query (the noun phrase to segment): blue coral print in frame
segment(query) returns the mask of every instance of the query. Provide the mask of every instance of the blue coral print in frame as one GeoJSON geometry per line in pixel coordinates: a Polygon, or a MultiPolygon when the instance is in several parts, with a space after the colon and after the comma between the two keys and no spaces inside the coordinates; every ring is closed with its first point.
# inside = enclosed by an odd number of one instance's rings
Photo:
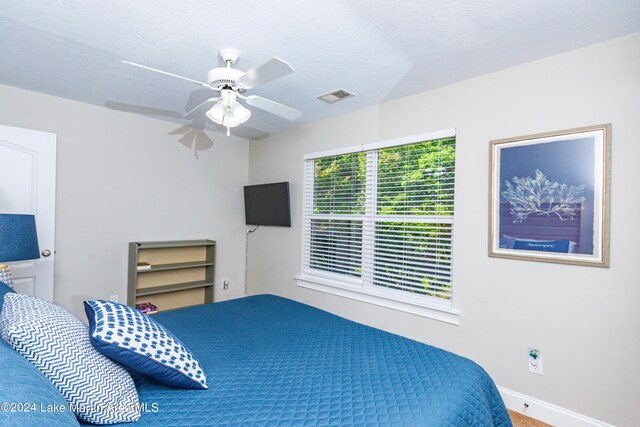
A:
{"type": "Polygon", "coordinates": [[[489,256],[605,267],[609,266],[609,182],[610,170],[611,124],[574,129],[491,141],[489,256]]]}

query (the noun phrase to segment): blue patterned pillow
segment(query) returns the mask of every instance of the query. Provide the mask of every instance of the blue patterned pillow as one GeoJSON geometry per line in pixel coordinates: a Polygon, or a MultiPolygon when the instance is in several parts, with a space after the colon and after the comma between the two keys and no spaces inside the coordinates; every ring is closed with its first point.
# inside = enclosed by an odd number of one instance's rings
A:
{"type": "Polygon", "coordinates": [[[46,301],[27,295],[15,293],[5,294],[4,306],[0,318],[0,335],[9,345],[21,354],[48,378],[69,403],[69,409],[73,411],[79,419],[96,424],[109,424],[134,421],[140,419],[140,406],[135,385],[126,370],[95,350],[90,342],[87,326],[73,315],[62,308],[46,301]]]}
{"type": "Polygon", "coordinates": [[[0,403],[5,405],[0,411],[0,425],[15,427],[32,427],[36,426],[57,427],[65,427],[80,426],[74,414],[69,409],[69,405],[49,380],[34,366],[21,355],[0,339],[0,403]]]}
{"type": "Polygon", "coordinates": [[[96,301],[85,301],[85,310],[89,321],[91,342],[97,350],[123,365],[148,376],[163,384],[171,387],[189,389],[207,389],[206,377],[199,363],[181,341],[165,328],[147,315],[129,306],[109,301],[98,300],[96,301]]]}

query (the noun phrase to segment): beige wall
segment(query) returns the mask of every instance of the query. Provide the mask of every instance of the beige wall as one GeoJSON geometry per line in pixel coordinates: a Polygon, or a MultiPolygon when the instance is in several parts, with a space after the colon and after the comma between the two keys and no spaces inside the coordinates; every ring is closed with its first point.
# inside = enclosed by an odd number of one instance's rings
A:
{"type": "Polygon", "coordinates": [[[626,426],[640,425],[640,364],[636,363],[640,349],[640,242],[638,186],[640,178],[640,33],[494,73],[285,132],[250,144],[250,183],[289,180],[292,193],[292,228],[262,227],[250,236],[248,293],[275,293],[308,303],[342,316],[450,350],[479,362],[493,377],[497,384],[603,421],[626,426]],[[455,306],[462,311],[462,324],[457,326],[297,287],[292,278],[300,272],[301,254],[302,154],[437,130],[457,127],[457,161],[454,265],[455,306]],[[613,126],[611,269],[506,260],[487,257],[488,143],[493,139],[612,122],[613,126]],[[527,373],[527,346],[539,346],[545,359],[544,376],[527,373]]]}
{"type": "Polygon", "coordinates": [[[242,190],[248,179],[248,140],[211,133],[214,145],[205,150],[194,152],[178,141],[181,135],[168,135],[179,125],[0,85],[0,124],[57,133],[57,163],[55,301],[71,309],[84,319],[82,304],[83,299],[105,298],[118,293],[122,302],[126,300],[128,241],[212,238],[218,242],[215,298],[219,300],[244,295],[245,236],[242,190]],[[222,290],[222,278],[232,281],[228,293],[222,290]]]}

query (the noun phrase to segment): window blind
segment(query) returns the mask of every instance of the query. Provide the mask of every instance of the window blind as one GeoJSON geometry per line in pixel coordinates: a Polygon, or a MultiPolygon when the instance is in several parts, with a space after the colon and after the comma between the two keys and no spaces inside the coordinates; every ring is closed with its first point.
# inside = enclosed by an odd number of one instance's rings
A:
{"type": "Polygon", "coordinates": [[[308,161],[306,174],[308,199],[305,209],[308,214],[305,219],[305,241],[307,265],[312,269],[355,277],[361,277],[362,229],[365,208],[366,164],[366,153],[358,152],[322,158],[308,161]]]}
{"type": "Polygon", "coordinates": [[[411,296],[442,301],[451,301],[452,232],[454,211],[455,148],[454,136],[370,149],[362,149],[354,152],[307,159],[305,166],[304,268],[306,274],[324,276],[358,286],[362,292],[383,293],[392,298],[396,295],[411,296]]]}

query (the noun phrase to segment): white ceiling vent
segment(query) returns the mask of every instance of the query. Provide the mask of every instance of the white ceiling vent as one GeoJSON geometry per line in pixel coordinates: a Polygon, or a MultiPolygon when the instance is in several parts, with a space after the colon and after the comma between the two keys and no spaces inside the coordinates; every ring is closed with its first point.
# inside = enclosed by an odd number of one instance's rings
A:
{"type": "Polygon", "coordinates": [[[354,94],[344,89],[340,89],[318,96],[317,98],[325,102],[330,103],[334,103],[341,100],[354,96],[354,94]]]}

